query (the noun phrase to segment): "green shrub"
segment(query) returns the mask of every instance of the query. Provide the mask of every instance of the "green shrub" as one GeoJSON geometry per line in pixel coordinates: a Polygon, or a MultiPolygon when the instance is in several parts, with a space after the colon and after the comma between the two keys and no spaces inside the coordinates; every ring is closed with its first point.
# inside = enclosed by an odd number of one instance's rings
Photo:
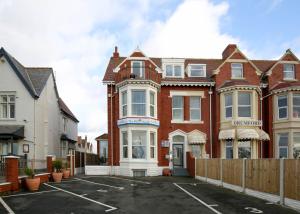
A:
{"type": "Polygon", "coordinates": [[[55,172],[61,172],[62,166],[62,161],[60,160],[57,160],[53,161],[53,167],[55,172]]]}
{"type": "Polygon", "coordinates": [[[34,171],[30,168],[26,167],[24,171],[27,176],[31,178],[34,178],[34,171]]]}

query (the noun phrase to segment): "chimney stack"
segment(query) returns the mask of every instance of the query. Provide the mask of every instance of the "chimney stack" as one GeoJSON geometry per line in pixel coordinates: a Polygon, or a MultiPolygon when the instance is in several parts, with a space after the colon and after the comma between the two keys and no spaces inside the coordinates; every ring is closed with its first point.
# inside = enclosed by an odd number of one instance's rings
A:
{"type": "Polygon", "coordinates": [[[119,58],[119,55],[118,48],[119,47],[115,46],[115,50],[113,54],[113,58],[119,58]]]}
{"type": "Polygon", "coordinates": [[[222,59],[224,59],[224,60],[228,58],[237,48],[237,45],[235,44],[229,44],[224,50],[222,54],[222,59]]]}

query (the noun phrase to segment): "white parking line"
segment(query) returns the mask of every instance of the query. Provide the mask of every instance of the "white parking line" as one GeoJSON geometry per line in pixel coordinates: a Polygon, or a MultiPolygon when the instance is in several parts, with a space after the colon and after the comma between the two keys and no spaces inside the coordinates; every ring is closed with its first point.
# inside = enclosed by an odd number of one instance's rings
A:
{"type": "Polygon", "coordinates": [[[124,188],[125,187],[113,186],[109,185],[100,183],[98,183],[86,180],[77,178],[75,178],[76,180],[83,181],[89,183],[96,184],[97,185],[104,186],[112,188],[117,188],[115,189],[123,190],[124,188]]]}
{"type": "Polygon", "coordinates": [[[13,210],[6,204],[2,198],[1,196],[0,198],[0,202],[5,208],[8,212],[10,214],[15,214],[13,210]]]}
{"type": "Polygon", "coordinates": [[[29,193],[19,194],[4,196],[2,198],[16,197],[21,196],[32,195],[45,193],[59,191],[57,190],[50,190],[48,191],[42,191],[29,193]]]}
{"type": "Polygon", "coordinates": [[[89,198],[83,196],[69,191],[53,186],[46,183],[43,184],[45,185],[53,188],[64,192],[84,199],[95,203],[103,206],[108,208],[110,208],[104,211],[107,212],[108,212],[118,209],[118,208],[102,203],[89,198]]]}
{"type": "Polygon", "coordinates": [[[103,176],[101,177],[106,177],[116,179],[124,180],[134,182],[147,184],[151,184],[152,183],[144,181],[136,180],[128,179],[119,177],[107,176],[103,176]]]}
{"type": "Polygon", "coordinates": [[[215,213],[219,214],[223,214],[222,213],[213,208],[212,205],[209,205],[192,194],[177,184],[175,183],[173,183],[174,185],[180,189],[193,198],[199,202],[203,205],[207,207],[209,209],[215,213]]]}

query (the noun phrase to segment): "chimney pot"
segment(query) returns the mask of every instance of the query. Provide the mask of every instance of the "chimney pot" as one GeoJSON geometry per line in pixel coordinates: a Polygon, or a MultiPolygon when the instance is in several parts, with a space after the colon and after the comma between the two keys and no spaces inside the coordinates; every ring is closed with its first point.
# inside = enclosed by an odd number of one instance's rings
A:
{"type": "Polygon", "coordinates": [[[115,48],[113,55],[114,58],[119,58],[119,55],[118,48],[116,45],[115,48]]]}

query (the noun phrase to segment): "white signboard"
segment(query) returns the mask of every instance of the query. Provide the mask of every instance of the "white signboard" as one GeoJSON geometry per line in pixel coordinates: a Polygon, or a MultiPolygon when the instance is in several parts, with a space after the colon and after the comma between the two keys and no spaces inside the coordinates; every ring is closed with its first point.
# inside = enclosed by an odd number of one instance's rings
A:
{"type": "Polygon", "coordinates": [[[260,126],[262,125],[262,121],[260,120],[233,120],[232,123],[233,126],[260,126]]]}

